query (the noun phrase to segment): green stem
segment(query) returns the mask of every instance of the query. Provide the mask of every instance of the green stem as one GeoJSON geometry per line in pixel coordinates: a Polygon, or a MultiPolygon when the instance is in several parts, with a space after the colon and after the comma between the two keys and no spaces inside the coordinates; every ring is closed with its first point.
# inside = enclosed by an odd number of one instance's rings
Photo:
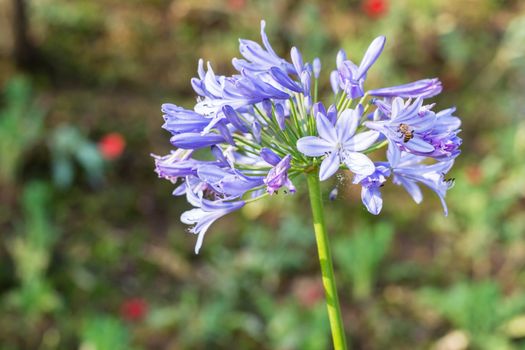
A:
{"type": "Polygon", "coordinates": [[[347,346],[346,342],[343,322],[337,292],[332,260],[324,218],[323,206],[318,170],[307,173],[307,181],[313,217],[313,221],[322,275],[322,279],[325,292],[327,309],[331,328],[333,342],[335,350],[346,350],[347,346]]]}

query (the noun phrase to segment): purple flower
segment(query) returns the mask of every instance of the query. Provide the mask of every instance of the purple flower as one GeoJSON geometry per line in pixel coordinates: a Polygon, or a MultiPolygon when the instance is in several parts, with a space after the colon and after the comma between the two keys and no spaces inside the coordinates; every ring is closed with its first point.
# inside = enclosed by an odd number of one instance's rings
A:
{"type": "Polygon", "coordinates": [[[226,105],[222,108],[222,112],[225,117],[232,126],[238,130],[245,133],[249,131],[249,130],[245,122],[241,119],[237,113],[231,106],[227,105],[226,105]]]}
{"type": "Polygon", "coordinates": [[[302,56],[298,49],[296,47],[292,47],[291,52],[291,57],[295,70],[295,74],[299,75],[303,72],[304,68],[304,65],[302,56]]]}
{"type": "Polygon", "coordinates": [[[211,164],[203,164],[197,168],[197,175],[200,180],[210,185],[213,190],[222,195],[230,198],[239,197],[245,193],[257,187],[261,186],[264,182],[262,177],[249,177],[234,169],[228,168],[223,168],[219,166],[211,164]]]}
{"type": "Polygon", "coordinates": [[[194,227],[190,229],[190,232],[198,235],[194,253],[198,254],[203,242],[205,234],[209,227],[218,219],[232,212],[241,208],[245,205],[245,201],[211,201],[197,196],[189,187],[186,192],[188,202],[196,208],[184,212],[181,216],[181,222],[190,225],[194,225],[194,227]]]}
{"type": "Polygon", "coordinates": [[[265,161],[273,166],[264,180],[264,182],[267,186],[267,190],[270,195],[272,195],[277,192],[280,188],[284,186],[288,188],[291,193],[295,193],[296,189],[295,187],[288,177],[288,171],[291,166],[291,155],[288,155],[281,159],[280,157],[270,150],[266,148],[262,150],[261,155],[265,161]]]}
{"type": "Polygon", "coordinates": [[[264,147],[263,149],[262,147],[260,154],[262,159],[267,163],[273,166],[277,165],[281,160],[281,157],[280,157],[274,152],[268,148],[264,147]]]}
{"type": "Polygon", "coordinates": [[[224,105],[229,105],[236,110],[261,102],[266,99],[289,99],[289,94],[254,76],[246,75],[235,75],[231,77],[217,76],[214,73],[210,65],[208,63],[208,71],[199,73],[199,78],[192,78],[192,84],[196,92],[203,97],[195,106],[195,111],[200,114],[207,116],[214,116],[224,105]]]}
{"type": "Polygon", "coordinates": [[[369,95],[379,97],[390,97],[413,98],[428,98],[433,97],[441,93],[442,89],[442,85],[440,80],[436,78],[431,79],[425,79],[410,83],[396,86],[377,89],[369,90],[368,93],[369,95]]]}
{"type": "Polygon", "coordinates": [[[209,134],[203,135],[200,133],[192,133],[188,132],[175,135],[170,139],[171,143],[175,146],[182,149],[197,149],[207,147],[221,143],[225,142],[225,138],[221,135],[215,134],[209,134]]]}
{"type": "Polygon", "coordinates": [[[351,61],[346,59],[346,55],[343,50],[338,56],[338,62],[337,66],[338,76],[340,86],[350,98],[357,98],[364,95],[363,85],[368,71],[378,58],[384,47],[386,39],[383,35],[373,40],[366,52],[359,66],[357,66],[351,61]]]}
{"type": "Polygon", "coordinates": [[[180,183],[180,185],[176,187],[172,193],[172,195],[176,196],[180,196],[185,195],[187,191],[192,191],[193,193],[197,193],[202,196],[205,193],[210,194],[214,198],[216,197],[212,191],[209,185],[202,181],[196,176],[191,175],[186,177],[184,181],[180,183]]]}
{"type": "Polygon", "coordinates": [[[330,82],[333,93],[336,94],[340,91],[340,84],[339,75],[337,71],[332,71],[330,75],[330,82]]]}
{"type": "Polygon", "coordinates": [[[273,67],[278,67],[286,72],[290,74],[297,74],[295,67],[293,65],[277,55],[271,46],[265,32],[265,23],[264,19],[261,23],[261,37],[264,45],[264,49],[257,43],[250,40],[240,39],[240,45],[239,49],[241,54],[243,55],[245,59],[240,59],[234,58],[232,62],[235,68],[239,71],[245,70],[246,71],[250,71],[254,73],[264,73],[273,67]]]}
{"type": "Polygon", "coordinates": [[[284,72],[280,69],[276,67],[272,67],[270,70],[271,75],[278,84],[285,88],[298,93],[303,92],[303,87],[292,79],[284,72]]]}
{"type": "Polygon", "coordinates": [[[338,189],[339,188],[335,187],[330,191],[329,195],[329,199],[330,201],[334,201],[337,198],[338,194],[338,189]]]}
{"type": "MultiPolygon", "coordinates": [[[[231,167],[230,161],[226,158],[221,150],[217,147],[213,146],[211,150],[216,159],[215,161],[203,161],[190,158],[194,150],[179,149],[166,156],[161,156],[152,155],[155,159],[155,170],[160,177],[175,183],[180,179],[189,179],[190,186],[195,192],[207,190],[214,190],[209,184],[203,181],[197,176],[200,168],[209,166],[220,167],[231,167]]],[[[186,186],[184,182],[172,193],[175,195],[183,195],[186,191],[186,186]]]]}
{"type": "MultiPolygon", "coordinates": [[[[190,231],[198,235],[196,253],[200,248],[206,231],[215,220],[251,202],[286,187],[294,194],[293,178],[303,172],[319,171],[319,180],[327,180],[343,166],[354,172],[354,183],[361,185],[361,199],[368,211],[376,216],[382,210],[383,202],[380,189],[389,178],[396,184],[403,186],[417,202],[421,201],[420,183],[438,193],[446,212],[444,197],[451,184],[444,175],[450,168],[462,142],[458,135],[461,123],[453,108],[436,113],[432,111],[433,105],[424,105],[423,99],[441,93],[442,86],[438,79],[425,79],[406,84],[364,91],[364,84],[368,72],[383,50],[386,38],[380,36],[373,40],[358,66],[348,59],[345,51],[339,50],[336,59],[337,69],[329,74],[335,102],[327,108],[317,100],[321,65],[317,57],[310,63],[304,61],[300,51],[294,47],[290,51],[290,61],[278,56],[270,45],[263,20],[261,26],[262,45],[250,40],[240,40],[240,51],[243,58],[231,61],[238,72],[230,76],[216,75],[209,63],[199,60],[196,77],[190,81],[198,96],[194,108],[187,109],[171,104],[162,105],[164,128],[172,134],[171,143],[178,149],[165,157],[155,156],[155,170],[159,176],[177,184],[173,195],[185,195],[194,208],[182,214],[181,221],[195,226],[190,231]],[[388,162],[373,162],[364,154],[386,146],[388,162]],[[208,146],[214,159],[204,153],[208,146]],[[430,158],[437,163],[430,164],[422,162],[430,158]],[[362,104],[368,107],[366,116],[362,104]]],[[[338,194],[336,189],[329,194],[332,200],[338,194]]]]}
{"type": "Polygon", "coordinates": [[[184,109],[173,104],[163,104],[162,107],[163,117],[165,121],[164,125],[162,127],[174,134],[189,132],[201,132],[210,124],[210,120],[199,114],[191,110],[184,109]]]}
{"type": "Polygon", "coordinates": [[[255,120],[252,124],[252,133],[257,143],[261,143],[261,139],[262,129],[261,124],[257,121],[255,120]]]}
{"type": "Polygon", "coordinates": [[[178,151],[172,151],[169,155],[163,156],[152,155],[155,160],[155,172],[162,178],[164,178],[174,183],[178,180],[178,178],[196,174],[197,165],[197,161],[189,158],[193,151],[181,149],[176,150],[178,151]]]}
{"type": "Polygon", "coordinates": [[[460,132],[461,122],[459,118],[452,115],[455,111],[455,108],[450,108],[436,113],[436,120],[432,129],[423,137],[426,141],[434,146],[434,151],[429,154],[425,154],[427,156],[442,160],[456,158],[460,153],[459,147],[462,143],[462,139],[456,135],[460,132]]]}
{"type": "Polygon", "coordinates": [[[321,113],[326,116],[332,125],[336,125],[335,124],[337,120],[337,111],[335,105],[331,105],[327,111],[324,106],[321,102],[318,102],[313,105],[313,115],[318,115],[316,114],[321,113]]]}
{"type": "Polygon", "coordinates": [[[392,142],[396,144],[403,150],[421,153],[429,153],[434,151],[434,146],[423,137],[432,129],[436,119],[435,113],[422,108],[423,99],[419,98],[412,103],[409,101],[405,104],[403,99],[396,97],[393,101],[390,110],[390,114],[389,118],[385,120],[371,121],[365,123],[366,126],[380,132],[392,142]]]}
{"type": "Polygon", "coordinates": [[[317,79],[318,79],[320,74],[321,68],[321,62],[319,58],[315,58],[313,61],[313,70],[314,78],[317,79]]]}
{"type": "Polygon", "coordinates": [[[285,110],[283,106],[283,104],[276,104],[275,109],[275,114],[276,120],[281,130],[284,130],[286,126],[285,121],[286,123],[286,117],[289,116],[285,110]]]}
{"type": "Polygon", "coordinates": [[[453,184],[453,180],[445,178],[445,175],[450,169],[455,161],[449,160],[443,162],[439,162],[429,165],[420,163],[425,159],[425,157],[413,155],[399,150],[396,146],[390,144],[387,152],[387,156],[393,176],[393,182],[404,187],[418,205],[422,201],[423,197],[420,189],[418,183],[425,185],[437,194],[442,204],[445,215],[449,215],[445,199],[446,191],[451,188],[453,184]]]}
{"type": "Polygon", "coordinates": [[[361,198],[364,205],[371,214],[378,215],[382,208],[383,202],[380,187],[382,187],[390,175],[390,169],[383,163],[376,163],[375,172],[369,175],[363,175],[355,174],[353,181],[354,184],[361,184],[362,187],[361,192],[361,198]]]}
{"type": "Polygon", "coordinates": [[[299,151],[308,156],[315,157],[326,155],[320,166],[320,180],[326,180],[335,173],[339,169],[339,165],[343,163],[353,172],[357,174],[368,175],[372,174],[375,169],[373,162],[365,155],[359,152],[367,149],[377,140],[379,133],[375,131],[368,131],[357,134],[355,134],[362,112],[362,107],[354,109],[345,110],[338,119],[335,126],[321,113],[317,113],[317,126],[318,136],[307,136],[302,138],[297,141],[297,147],[299,151]]]}
{"type": "Polygon", "coordinates": [[[300,78],[302,86],[302,93],[306,96],[304,97],[309,98],[311,94],[311,74],[309,70],[305,70],[301,72],[300,78]]]}

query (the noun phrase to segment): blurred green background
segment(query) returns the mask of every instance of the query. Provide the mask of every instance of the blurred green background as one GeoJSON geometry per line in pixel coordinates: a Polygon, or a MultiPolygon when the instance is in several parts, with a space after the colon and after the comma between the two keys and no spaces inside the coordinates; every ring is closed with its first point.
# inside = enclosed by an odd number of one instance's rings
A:
{"type": "MultiPolygon", "coordinates": [[[[322,88],[329,94],[328,76],[340,46],[357,62],[373,37],[384,33],[388,39],[386,50],[370,72],[367,86],[388,86],[433,76],[441,77],[445,91],[436,101],[440,110],[455,105],[463,121],[463,151],[451,174],[457,183],[447,196],[450,214],[444,218],[438,199],[429,191],[418,207],[403,190],[391,185],[384,188],[385,206],[379,218],[367,214],[348,173],[339,179],[339,199],[325,204],[346,328],[354,349],[525,349],[525,2],[517,0],[358,0],[200,0],[97,1],[89,0],[0,0],[0,349],[70,349],[93,350],[146,349],[330,349],[331,343],[306,193],[302,183],[295,197],[275,196],[221,220],[209,232],[200,255],[193,254],[194,238],[179,221],[180,214],[189,207],[183,198],[171,196],[173,185],[156,177],[150,153],[165,154],[170,149],[168,133],[161,129],[160,103],[171,102],[191,108],[194,97],[188,80],[195,75],[198,57],[211,61],[217,73],[232,74],[231,58],[237,56],[238,37],[259,41],[259,20],[267,19],[267,32],[277,52],[288,58],[288,48],[295,44],[309,61],[319,55],[324,63],[322,88]]],[[[334,184],[323,184],[327,194],[334,184]]]]}

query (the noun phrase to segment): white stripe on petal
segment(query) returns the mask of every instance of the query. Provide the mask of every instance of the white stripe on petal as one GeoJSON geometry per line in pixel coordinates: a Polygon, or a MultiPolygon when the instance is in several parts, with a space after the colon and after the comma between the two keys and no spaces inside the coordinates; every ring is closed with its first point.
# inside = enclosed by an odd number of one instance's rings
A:
{"type": "Polygon", "coordinates": [[[335,148],[327,141],[315,136],[307,136],[302,138],[297,141],[297,147],[299,151],[308,156],[312,157],[321,156],[331,151],[335,148]]]}
{"type": "Polygon", "coordinates": [[[337,135],[335,127],[334,127],[331,123],[322,113],[318,113],[316,117],[317,129],[319,137],[320,137],[325,140],[329,141],[333,143],[337,143],[337,135]]]}
{"type": "Polygon", "coordinates": [[[323,181],[329,178],[338,171],[339,167],[340,161],[339,155],[335,152],[332,152],[325,158],[321,164],[319,173],[320,181],[323,181]]]}
{"type": "Polygon", "coordinates": [[[360,117],[357,112],[351,109],[347,109],[342,112],[336,124],[336,128],[339,140],[345,140],[353,136],[357,128],[359,121],[360,117]]]}
{"type": "Polygon", "coordinates": [[[344,157],[342,160],[351,171],[357,174],[364,175],[371,175],[375,170],[375,166],[373,162],[365,155],[361,153],[355,152],[345,152],[344,157]]]}

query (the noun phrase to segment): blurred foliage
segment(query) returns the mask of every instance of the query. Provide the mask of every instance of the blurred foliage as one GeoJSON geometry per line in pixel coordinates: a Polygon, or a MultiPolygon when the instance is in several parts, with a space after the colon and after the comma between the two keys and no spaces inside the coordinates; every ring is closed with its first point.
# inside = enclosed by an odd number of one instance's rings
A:
{"type": "Polygon", "coordinates": [[[25,152],[35,144],[41,133],[44,114],[35,104],[33,100],[31,83],[26,78],[20,77],[15,77],[6,84],[3,93],[3,98],[0,107],[0,183],[6,186],[11,186],[14,182],[25,152]]]}
{"type": "Polygon", "coordinates": [[[512,349],[510,340],[502,330],[502,325],[525,308],[525,295],[517,295],[513,297],[504,298],[497,283],[493,281],[481,281],[472,283],[459,282],[448,290],[428,289],[421,290],[421,299],[443,314],[454,326],[467,331],[472,338],[475,347],[483,349],[512,349]]]}
{"type": "Polygon", "coordinates": [[[378,225],[356,228],[355,232],[352,236],[342,237],[334,242],[335,252],[335,258],[340,270],[349,276],[349,283],[352,287],[354,296],[358,299],[369,297],[374,283],[377,279],[379,264],[386,254],[391,242],[394,231],[391,225],[384,223],[379,223],[378,225]]]}
{"type": "Polygon", "coordinates": [[[71,186],[74,178],[74,161],[77,161],[84,171],[89,182],[93,185],[100,184],[103,179],[103,175],[104,165],[102,157],[95,144],[81,134],[78,129],[72,126],[63,125],[56,128],[50,138],[50,146],[52,158],[52,172],[53,180],[57,187],[64,188],[71,186]]]}
{"type": "Polygon", "coordinates": [[[79,349],[86,350],[94,349],[99,350],[122,350],[131,349],[129,342],[129,332],[123,323],[119,319],[99,316],[87,320],[85,324],[82,338],[84,339],[79,349]]]}
{"type": "MultiPolygon", "coordinates": [[[[18,287],[13,289],[3,296],[3,304],[11,316],[15,315],[20,318],[23,328],[30,329],[35,328],[44,315],[58,310],[61,305],[61,301],[46,275],[50,262],[53,245],[58,237],[57,232],[50,220],[51,216],[49,211],[50,201],[50,189],[47,184],[39,182],[31,182],[26,185],[22,198],[23,222],[16,224],[17,235],[5,242],[14,264],[18,287]]],[[[31,334],[28,339],[33,338],[31,334]]]]}
{"type": "MultiPolygon", "coordinates": [[[[383,12],[371,13],[366,0],[332,1],[192,0],[105,1],[29,0],[29,34],[46,61],[27,75],[18,72],[8,53],[11,33],[5,21],[0,21],[0,228],[0,349],[329,349],[330,340],[308,204],[301,182],[293,201],[280,195],[246,207],[212,226],[200,256],[193,255],[193,238],[177,220],[186,205],[184,198],[171,197],[172,184],[157,180],[149,153],[163,154],[171,147],[161,126],[160,103],[169,102],[190,106],[194,98],[188,80],[195,75],[198,57],[211,61],[217,72],[232,73],[231,58],[237,56],[238,37],[259,40],[259,19],[266,18],[268,34],[276,51],[287,58],[287,49],[295,44],[309,61],[318,55],[323,63],[321,91],[329,91],[328,76],[340,46],[356,61],[373,37],[383,33],[389,39],[384,53],[369,74],[367,85],[389,85],[438,75],[443,81],[445,92],[435,101],[441,109],[455,104],[463,121],[463,152],[454,168],[455,188],[448,194],[449,216],[445,218],[433,193],[419,206],[397,187],[385,187],[383,212],[380,217],[371,217],[360,203],[359,192],[344,175],[339,178],[339,199],[326,205],[347,332],[355,349],[523,349],[525,345],[525,136],[525,3],[515,0],[413,0],[383,1],[383,12]],[[103,160],[97,141],[111,132],[124,136],[127,151],[113,160],[103,160]]],[[[0,2],[1,17],[10,3],[0,2]]],[[[334,183],[325,186],[327,195],[334,183]]]]}

